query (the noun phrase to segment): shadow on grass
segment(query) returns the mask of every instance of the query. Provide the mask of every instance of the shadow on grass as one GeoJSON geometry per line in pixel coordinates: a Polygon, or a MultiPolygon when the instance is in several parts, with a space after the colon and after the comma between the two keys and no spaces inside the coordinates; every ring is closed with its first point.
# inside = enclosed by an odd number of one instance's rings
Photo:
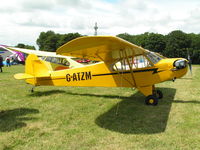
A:
{"type": "Polygon", "coordinates": [[[144,97],[138,92],[131,97],[127,100],[124,100],[103,114],[98,117],[95,122],[99,126],[103,128],[122,133],[127,134],[149,134],[160,133],[165,131],[168,119],[169,114],[171,109],[171,105],[174,99],[174,94],[175,96],[176,89],[170,88],[160,88],[164,95],[164,99],[160,100],[158,105],[156,106],[150,106],[142,105],[143,102],[144,104],[144,97]],[[116,111],[118,108],[118,115],[116,115],[116,111]]]}
{"type": "Polygon", "coordinates": [[[29,96],[34,97],[47,96],[60,93],[67,93],[65,91],[61,90],[52,90],[48,91],[36,91],[28,95],[29,96]]]}
{"type": "Polygon", "coordinates": [[[177,79],[179,80],[193,80],[193,78],[191,77],[184,77],[182,78],[177,79]]]}
{"type": "Polygon", "coordinates": [[[173,103],[189,103],[196,104],[200,104],[200,101],[195,100],[189,101],[178,100],[174,100],[173,103]]]}
{"type": "Polygon", "coordinates": [[[111,98],[119,99],[120,96],[120,99],[124,99],[123,100],[127,99],[128,101],[129,97],[114,95],[104,95],[90,94],[86,93],[88,94],[80,93],[82,94],[78,93],[66,92],[65,93],[70,95],[74,95],[77,96],[75,95],[84,96],[97,97],[111,98]]]}
{"type": "Polygon", "coordinates": [[[6,132],[13,131],[19,128],[25,127],[26,125],[25,121],[37,119],[33,117],[26,117],[27,114],[35,114],[40,112],[36,109],[22,108],[15,108],[17,109],[7,110],[0,111],[0,132],[6,132]]]}
{"type": "MultiPolygon", "coordinates": [[[[156,106],[148,106],[144,104],[144,101],[145,97],[139,92],[136,93],[129,97],[121,96],[120,95],[121,102],[114,106],[109,110],[101,115],[97,118],[96,117],[95,123],[102,128],[117,132],[123,133],[126,134],[149,134],[160,133],[165,131],[168,119],[169,114],[171,109],[171,105],[174,100],[175,92],[176,94],[176,89],[170,88],[158,88],[163,92],[164,96],[165,97],[161,100],[160,100],[158,105],[156,106]],[[116,113],[117,109],[118,111],[117,116],[116,113]]],[[[119,98],[119,96],[113,95],[100,95],[88,94],[66,93],[69,94],[73,95],[90,96],[96,97],[113,98],[119,98]]],[[[184,101],[177,101],[178,103],[184,101]]]]}

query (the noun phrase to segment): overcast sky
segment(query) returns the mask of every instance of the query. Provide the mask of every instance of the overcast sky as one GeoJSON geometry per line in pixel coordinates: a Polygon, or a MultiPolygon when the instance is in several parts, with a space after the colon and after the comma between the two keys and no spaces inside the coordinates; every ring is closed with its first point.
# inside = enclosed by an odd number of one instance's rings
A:
{"type": "Polygon", "coordinates": [[[3,44],[13,46],[19,43],[34,45],[36,45],[36,40],[41,32],[44,31],[52,30],[57,33],[68,33],[77,32],[84,35],[93,35],[95,22],[98,22],[98,35],[116,35],[120,33],[139,34],[146,32],[151,32],[165,34],[178,29],[188,33],[200,33],[200,0],[133,0],[1,0],[0,9],[0,16],[1,20],[0,25],[0,44],[3,44]]]}

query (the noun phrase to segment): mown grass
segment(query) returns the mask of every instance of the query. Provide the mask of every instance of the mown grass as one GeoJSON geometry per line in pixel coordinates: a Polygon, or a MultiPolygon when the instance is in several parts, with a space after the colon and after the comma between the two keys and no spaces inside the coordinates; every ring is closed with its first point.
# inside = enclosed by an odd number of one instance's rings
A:
{"type": "Polygon", "coordinates": [[[162,83],[156,86],[164,92],[164,97],[156,107],[144,105],[144,96],[135,90],[127,88],[105,88],[57,87],[37,87],[34,93],[30,93],[31,86],[24,83],[24,81],[14,79],[13,75],[19,72],[23,72],[24,66],[20,66],[4,67],[4,72],[0,74],[0,149],[4,150],[15,149],[25,150],[29,149],[33,150],[44,149],[78,149],[82,150],[95,149],[99,150],[110,149],[118,150],[131,149],[139,149],[137,150],[150,149],[168,150],[177,149],[200,149],[200,66],[193,66],[193,78],[189,73],[183,78],[178,80],[174,83],[170,81],[162,83]]]}

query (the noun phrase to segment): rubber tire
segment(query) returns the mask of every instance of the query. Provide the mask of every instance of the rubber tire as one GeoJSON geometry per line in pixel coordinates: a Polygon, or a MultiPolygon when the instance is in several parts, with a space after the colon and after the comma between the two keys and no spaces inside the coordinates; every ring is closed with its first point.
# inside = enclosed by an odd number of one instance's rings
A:
{"type": "Polygon", "coordinates": [[[153,95],[150,95],[146,97],[145,102],[146,105],[151,105],[156,106],[158,103],[158,98],[157,97],[153,95]],[[154,100],[153,101],[153,102],[150,101],[154,100]]]}
{"type": "Polygon", "coordinates": [[[163,98],[163,94],[162,91],[158,90],[156,90],[156,96],[158,99],[162,99],[163,98]]]}

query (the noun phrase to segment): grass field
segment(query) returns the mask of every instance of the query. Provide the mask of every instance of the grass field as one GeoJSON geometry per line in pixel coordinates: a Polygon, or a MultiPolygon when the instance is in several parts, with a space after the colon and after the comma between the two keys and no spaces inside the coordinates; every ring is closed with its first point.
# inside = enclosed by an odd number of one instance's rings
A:
{"type": "Polygon", "coordinates": [[[127,88],[97,88],[65,87],[37,87],[32,95],[30,92],[31,86],[20,80],[14,80],[13,75],[24,70],[24,66],[13,66],[9,68],[4,67],[4,72],[0,74],[0,150],[8,150],[12,149],[27,150],[27,149],[34,150],[59,150],[63,149],[70,150],[127,150],[125,149],[148,150],[152,149],[159,150],[189,150],[200,149],[200,66],[193,66],[193,78],[189,73],[183,78],[178,80],[174,83],[170,81],[157,85],[158,88],[163,91],[164,97],[160,102],[158,106],[148,106],[144,105],[144,96],[135,90],[127,88]]]}

